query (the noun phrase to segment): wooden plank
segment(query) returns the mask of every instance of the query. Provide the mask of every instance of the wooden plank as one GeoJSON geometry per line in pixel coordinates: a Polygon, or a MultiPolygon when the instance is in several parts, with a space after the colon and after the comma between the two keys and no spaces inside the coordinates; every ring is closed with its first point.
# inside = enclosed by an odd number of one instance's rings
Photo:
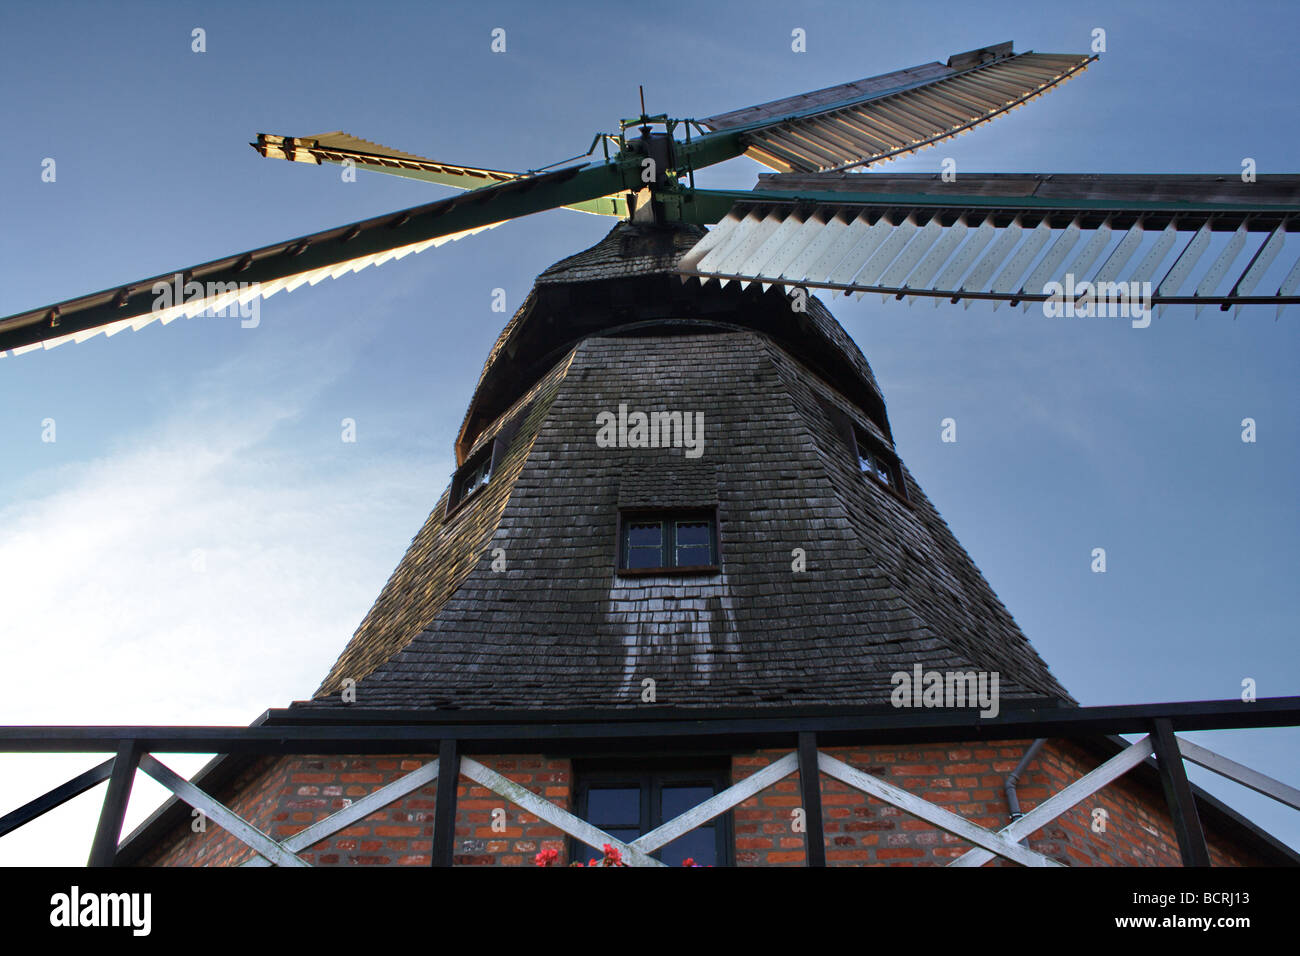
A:
{"type": "Polygon", "coordinates": [[[662,862],[654,859],[638,848],[619,840],[471,758],[465,757],[461,760],[461,773],[509,801],[595,849],[601,849],[604,843],[617,847],[629,865],[644,866],[665,866],[662,862]]]}
{"type": "MultiPolygon", "coordinates": [[[[969,228],[964,216],[945,229],[942,237],[929,252],[913,272],[907,277],[906,286],[910,288],[927,288],[940,268],[949,258],[953,250],[964,238],[969,228]]],[[[932,221],[937,221],[941,218],[937,214],[932,221]]],[[[908,303],[915,302],[915,298],[911,298],[908,303]]]]}
{"type": "Polygon", "coordinates": [[[1051,235],[1051,230],[1046,220],[1042,220],[1026,237],[1025,240],[1006,266],[989,287],[992,292],[1009,293],[1016,287],[1016,283],[1025,273],[1051,235]]]}
{"type": "Polygon", "coordinates": [[[1140,284],[1151,280],[1157,268],[1164,260],[1176,241],[1177,233],[1175,223],[1171,221],[1159,236],[1129,279],[1130,283],[1140,284]]]}
{"type": "MultiPolygon", "coordinates": [[[[1295,293],[1300,286],[1300,259],[1299,257],[1292,267],[1287,276],[1279,287],[1277,294],[1280,297],[1288,297],[1295,293]]],[[[1284,307],[1279,304],[1275,318],[1276,319],[1281,317],[1284,307]]]]}
{"type": "Polygon", "coordinates": [[[1300,790],[1283,783],[1182,738],[1178,738],[1179,750],[1184,758],[1300,811],[1300,790]]]}
{"type": "Polygon", "coordinates": [[[714,130],[727,129],[754,124],[767,120],[782,119],[807,110],[821,107],[829,109],[856,99],[864,99],[882,92],[922,81],[936,79],[950,75],[953,71],[937,62],[874,77],[867,78],[758,105],[747,107],[700,120],[701,124],[714,130]]]}
{"type": "MultiPolygon", "coordinates": [[[[1161,174],[1081,174],[961,173],[953,183],[944,183],[938,173],[872,173],[865,178],[861,173],[834,171],[818,173],[760,173],[756,187],[757,191],[824,192],[838,191],[912,195],[940,190],[963,196],[1076,200],[1083,203],[1112,202],[1119,208],[1128,204],[1177,203],[1190,212],[1207,205],[1239,205],[1248,209],[1275,206],[1300,206],[1300,174],[1261,174],[1254,183],[1244,183],[1236,176],[1161,174]]],[[[1251,231],[1271,231],[1272,226],[1257,225],[1251,231]]],[[[1289,223],[1288,231],[1300,231],[1300,223],[1289,223]]]]}
{"type": "Polygon", "coordinates": [[[0,837],[20,827],[81,794],[110,777],[115,760],[111,758],[16,809],[0,817],[0,837]]]}
{"type": "Polygon", "coordinates": [[[1229,294],[1233,296],[1250,295],[1280,252],[1285,238],[1285,223],[1278,225],[1257,250],[1249,265],[1232,288],[1229,294]]]}
{"type": "MultiPolygon", "coordinates": [[[[1197,287],[1194,294],[1198,297],[1212,296],[1223,277],[1244,247],[1247,231],[1245,221],[1236,230],[1197,287]]],[[[1198,316],[1201,306],[1197,306],[1198,316]]]]}
{"type": "MultiPolygon", "coordinates": [[[[961,291],[982,291],[992,278],[996,270],[1006,261],[1021,238],[1024,228],[1019,219],[1003,229],[991,247],[974,267],[962,284],[961,291]]],[[[966,300],[968,308],[971,300],[966,300]]]]}
{"type": "Polygon", "coordinates": [[[127,740],[120,743],[115,757],[96,830],[88,863],[89,867],[109,867],[114,865],[122,825],[129,800],[134,776],[142,754],[136,741],[127,740]]]}
{"type": "Polygon", "coordinates": [[[944,230],[941,219],[938,215],[934,215],[910,242],[905,249],[879,279],[879,284],[890,286],[903,286],[907,277],[923,256],[941,240],[944,230]]]}
{"type": "MultiPolygon", "coordinates": [[[[1132,744],[1118,754],[1065,788],[998,832],[1004,838],[1020,841],[1148,758],[1153,752],[1152,740],[1148,737],[1132,744]]],[[[965,867],[980,867],[996,855],[982,848],[969,851],[951,862],[948,866],[965,867]]]]}
{"type": "Polygon", "coordinates": [[[453,866],[458,779],[460,774],[460,760],[456,741],[453,737],[440,740],[438,761],[440,768],[435,803],[435,813],[431,865],[441,867],[453,866]]]}
{"type": "Polygon", "coordinates": [[[820,765],[815,732],[801,732],[798,736],[798,761],[802,807],[804,814],[806,857],[806,864],[811,867],[826,867],[825,844],[825,833],[822,808],[820,776],[820,765]]]}
{"type": "Polygon", "coordinates": [[[197,787],[182,778],[151,755],[145,754],[139,761],[140,769],[173,792],[177,797],[194,808],[199,810],[246,845],[278,865],[284,866],[305,867],[309,865],[295,854],[287,850],[269,836],[243,819],[197,787]]]}
{"type": "Polygon", "coordinates": [[[821,771],[879,799],[997,854],[1028,866],[1059,867],[1059,863],[975,824],[966,819],[899,788],[880,780],[822,752],[818,757],[818,764],[821,771]]]}
{"type": "Polygon", "coordinates": [[[703,238],[698,241],[680,260],[680,264],[686,268],[695,268],[708,252],[720,243],[725,242],[743,217],[733,208],[726,217],[714,225],[703,238]]]}
{"type": "MultiPolygon", "coordinates": [[[[714,228],[722,234],[706,250],[697,267],[702,272],[716,271],[716,266],[723,261],[730,258],[733,252],[742,246],[764,221],[765,213],[759,210],[751,210],[739,221],[730,224],[730,217],[714,228]]],[[[707,237],[701,240],[701,244],[707,241],[707,237]]]]}
{"type": "Polygon", "coordinates": [[[934,285],[935,290],[956,290],[958,282],[974,261],[992,240],[996,231],[991,214],[973,231],[946,266],[934,285]]]}
{"type": "Polygon", "coordinates": [[[849,251],[830,274],[828,281],[838,283],[849,283],[867,262],[895,228],[889,220],[882,216],[873,225],[863,232],[857,244],[849,251]]]}
{"type": "Polygon", "coordinates": [[[854,281],[866,285],[878,284],[880,278],[915,234],[921,230],[915,215],[909,215],[902,223],[898,224],[885,241],[859,271],[854,281]]]}
{"type": "Polygon", "coordinates": [[[1162,785],[1164,790],[1184,866],[1209,867],[1210,863],[1208,849],[1197,811],[1195,799],[1185,772],[1182,756],[1170,722],[1163,718],[1154,720],[1152,736],[1162,785]]]}
{"type": "MultiPolygon", "coordinates": [[[[1141,219],[1131,226],[1093,278],[1093,285],[1115,281],[1144,238],[1145,232],[1141,219]]],[[[1076,275],[1076,280],[1081,279],[1076,275]]]]}

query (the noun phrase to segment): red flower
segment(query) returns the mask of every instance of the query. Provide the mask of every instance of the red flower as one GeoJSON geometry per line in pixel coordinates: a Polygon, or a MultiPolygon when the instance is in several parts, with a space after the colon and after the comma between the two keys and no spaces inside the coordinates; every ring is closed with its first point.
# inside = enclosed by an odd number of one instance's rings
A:
{"type": "Polygon", "coordinates": [[[544,867],[549,866],[556,861],[559,855],[558,850],[550,848],[537,853],[534,859],[535,865],[544,867]]]}
{"type": "Polygon", "coordinates": [[[697,865],[693,858],[687,858],[683,860],[682,865],[684,867],[696,867],[697,865]]]}
{"type": "Polygon", "coordinates": [[[605,858],[602,865],[613,866],[620,866],[624,865],[621,858],[621,852],[615,847],[609,844],[604,844],[603,849],[605,858]]]}

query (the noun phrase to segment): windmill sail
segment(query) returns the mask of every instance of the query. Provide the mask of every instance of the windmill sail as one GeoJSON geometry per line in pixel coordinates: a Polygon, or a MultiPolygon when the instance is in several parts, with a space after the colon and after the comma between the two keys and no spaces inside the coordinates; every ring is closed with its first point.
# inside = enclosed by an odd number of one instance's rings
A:
{"type": "Polygon", "coordinates": [[[680,261],[679,273],[700,279],[835,289],[849,293],[959,300],[981,299],[1026,304],[1062,295],[1051,285],[1150,284],[1149,304],[1284,305],[1299,302],[1300,260],[1290,267],[1274,290],[1262,291],[1260,284],[1282,252],[1288,232],[1300,231],[1300,176],[1260,176],[1254,183],[1221,176],[964,174],[951,184],[934,175],[828,174],[762,175],[757,189],[749,193],[713,193],[711,201],[735,200],[726,217],[680,261]],[[1216,256],[1207,256],[1213,233],[1232,233],[1216,256]]]}
{"type": "MultiPolygon", "coordinates": [[[[256,143],[249,144],[264,157],[317,165],[327,163],[341,166],[350,163],[361,169],[430,182],[462,189],[476,189],[522,178],[529,174],[501,170],[443,163],[356,137],[340,131],[295,138],[259,132],[256,143]]],[[[627,213],[626,202],[620,194],[566,205],[569,209],[607,216],[623,216],[627,213]]]]}
{"type": "Polygon", "coordinates": [[[1186,176],[963,176],[953,184],[932,177],[847,174],[843,171],[923,148],[1014,109],[1086,68],[1095,56],[1014,53],[1009,42],[921,66],[712,117],[699,123],[642,116],[640,141],[618,134],[618,156],[539,174],[445,164],[337,132],[299,138],[260,134],[254,147],[265,156],[306,163],[346,163],[467,189],[463,195],[344,226],[0,319],[0,356],[223,309],[409,254],[542,210],[560,207],[665,222],[718,223],[680,263],[681,274],[707,281],[799,285],[887,295],[1027,303],[1048,298],[1048,287],[1065,279],[1154,284],[1154,304],[1283,305],[1299,301],[1300,263],[1294,264],[1273,293],[1259,293],[1285,246],[1286,232],[1300,230],[1300,177],[1264,176],[1250,183],[1186,176]],[[763,177],[752,192],[697,190],[679,181],[690,173],[746,153],[784,172],[763,177]],[[1231,231],[1227,245],[1211,254],[1212,232],[1231,231]],[[666,174],[645,179],[645,164],[656,159],[666,174]],[[649,123],[662,122],[668,132],[649,134],[649,123]],[[712,130],[692,140],[690,128],[712,130]],[[684,125],[686,142],[671,138],[684,125]]]}
{"type": "Polygon", "coordinates": [[[936,62],[707,118],[699,122],[715,132],[738,132],[748,156],[780,172],[813,172],[853,168],[892,159],[948,139],[1020,106],[1084,70],[1096,56],[1027,53],[1015,54],[1010,42],[950,57],[946,64],[936,62]]]}
{"type": "Polygon", "coordinates": [[[507,220],[573,202],[596,198],[618,187],[617,171],[607,166],[575,166],[540,175],[523,177],[435,202],[267,246],[0,319],[0,355],[11,350],[14,354],[132,328],[225,309],[237,304],[359,270],[492,228],[507,220]]]}
{"type": "Polygon", "coordinates": [[[250,145],[264,157],[317,165],[328,163],[340,165],[349,162],[362,167],[465,189],[471,189],[517,179],[524,174],[513,172],[441,163],[419,156],[356,137],[341,131],[336,131],[305,137],[293,137],[259,133],[256,142],[250,145]]]}

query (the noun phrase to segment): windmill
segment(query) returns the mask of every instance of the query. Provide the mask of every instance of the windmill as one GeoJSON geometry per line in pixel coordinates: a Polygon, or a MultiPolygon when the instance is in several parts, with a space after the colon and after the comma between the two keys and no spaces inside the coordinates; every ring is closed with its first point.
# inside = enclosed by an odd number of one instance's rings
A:
{"type": "MultiPolygon", "coordinates": [[[[272,718],[300,729],[354,719],[352,689],[366,707],[443,719],[449,710],[586,707],[585,718],[635,706],[653,667],[673,704],[700,708],[879,705],[890,698],[890,678],[917,662],[1001,673],[1007,701],[1071,705],[896,456],[882,398],[864,358],[808,289],[954,303],[983,300],[1029,307],[1130,309],[1137,323],[1153,305],[1284,306],[1296,301],[1300,262],[1267,294],[1259,294],[1300,208],[1300,180],[1275,176],[1234,183],[1215,176],[887,175],[861,170],[953,137],[1019,107],[1086,69],[1095,56],[1016,53],[1007,42],[936,62],[699,120],[642,113],[595,137],[579,162],[519,172],[447,164],[335,132],[306,137],[260,134],[252,146],[269,159],[352,167],[463,188],[463,194],[166,273],[0,320],[0,350],[13,355],[224,309],[426,250],[537,212],[562,208],[621,219],[604,242],[549,269],[493,349],[456,443],[458,472],[379,600],[312,700],[272,718]],[[758,486],[730,459],[698,461],[688,440],[681,455],[612,457],[596,467],[566,453],[621,382],[646,397],[648,368],[698,403],[719,383],[789,419],[766,435],[765,465],[815,449],[817,495],[781,485],[788,527],[826,529],[827,554],[794,604],[772,606],[754,571],[771,564],[758,486]],[[697,189],[697,171],[745,155],[772,168],[751,191],[697,189]],[[528,499],[553,461],[556,488],[589,488],[591,497],[532,514],[528,499]],[[604,541],[556,576],[535,543],[604,541]],[[812,650],[761,632],[772,621],[806,625],[812,650]],[[495,545],[510,539],[528,579],[496,566],[495,545]],[[591,602],[562,633],[548,628],[563,611],[591,602]],[[1229,234],[1223,250],[1209,254],[1214,232],[1229,234]]],[[[666,844],[667,819],[599,820],[594,832],[521,794],[445,736],[438,755],[398,788],[439,784],[432,858],[451,859],[455,820],[454,766],[589,845],[607,836],[639,863],[666,844]]],[[[1169,725],[1152,740],[1109,757],[1116,775],[1159,751],[1184,859],[1207,859],[1169,725]]],[[[798,733],[800,750],[772,762],[762,773],[829,773],[845,784],[900,800],[798,733]]],[[[961,857],[970,866],[996,854],[1047,866],[1049,853],[1016,848],[1032,827],[998,837],[924,810],[982,847],[961,857]]],[[[149,756],[138,765],[215,818],[240,824],[149,756]]],[[[244,834],[261,859],[292,863],[309,843],[244,834]]],[[[697,766],[652,774],[646,793],[702,788],[697,766]]],[[[756,446],[742,409],[730,398],[715,404],[723,424],[756,446]]],[[[134,841],[136,859],[154,853],[172,820],[163,814],[134,841]]],[[[92,858],[111,861],[118,848],[110,810],[92,858]]],[[[604,771],[594,770],[574,792],[586,816],[604,771]]],[[[617,439],[632,442],[619,406],[617,439]]],[[[1277,849],[1251,843],[1237,859],[1277,849]]],[[[230,783],[213,772],[204,789],[230,783]]],[[[708,838],[727,843],[720,823],[708,838]]]]}

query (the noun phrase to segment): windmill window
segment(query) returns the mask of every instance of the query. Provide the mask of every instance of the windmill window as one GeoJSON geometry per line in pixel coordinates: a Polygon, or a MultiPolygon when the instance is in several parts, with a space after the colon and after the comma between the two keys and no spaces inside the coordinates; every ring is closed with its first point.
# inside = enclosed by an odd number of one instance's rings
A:
{"type": "Polygon", "coordinates": [[[448,515],[489,483],[492,473],[492,447],[488,445],[471,457],[455,474],[448,502],[448,515]]]}
{"type": "Polygon", "coordinates": [[[718,570],[718,548],[715,510],[644,512],[620,512],[619,548],[619,568],[622,573],[666,573],[672,571],[709,572],[718,570]]]}
{"type": "Polygon", "coordinates": [[[899,497],[905,497],[901,466],[897,457],[885,447],[883,443],[855,424],[853,431],[856,458],[861,473],[884,486],[899,497]]]}
{"type": "Polygon", "coordinates": [[[674,521],[675,549],[675,567],[710,565],[714,563],[712,556],[712,538],[711,521],[674,521]]]}
{"type": "Polygon", "coordinates": [[[455,474],[448,500],[446,515],[447,519],[464,503],[489,484],[492,478],[497,472],[523,420],[531,407],[530,403],[512,416],[510,420],[500,428],[493,439],[467,460],[455,474]]]}
{"type": "MultiPolygon", "coordinates": [[[[676,767],[648,772],[630,768],[626,770],[577,770],[575,791],[577,815],[625,844],[673,819],[725,789],[728,784],[725,771],[702,766],[698,770],[676,767]]],[[[729,811],[684,834],[651,855],[670,866],[680,866],[689,857],[699,866],[726,865],[729,861],[731,824],[729,811]]],[[[570,859],[584,864],[603,855],[601,851],[570,839],[570,859]]]]}

